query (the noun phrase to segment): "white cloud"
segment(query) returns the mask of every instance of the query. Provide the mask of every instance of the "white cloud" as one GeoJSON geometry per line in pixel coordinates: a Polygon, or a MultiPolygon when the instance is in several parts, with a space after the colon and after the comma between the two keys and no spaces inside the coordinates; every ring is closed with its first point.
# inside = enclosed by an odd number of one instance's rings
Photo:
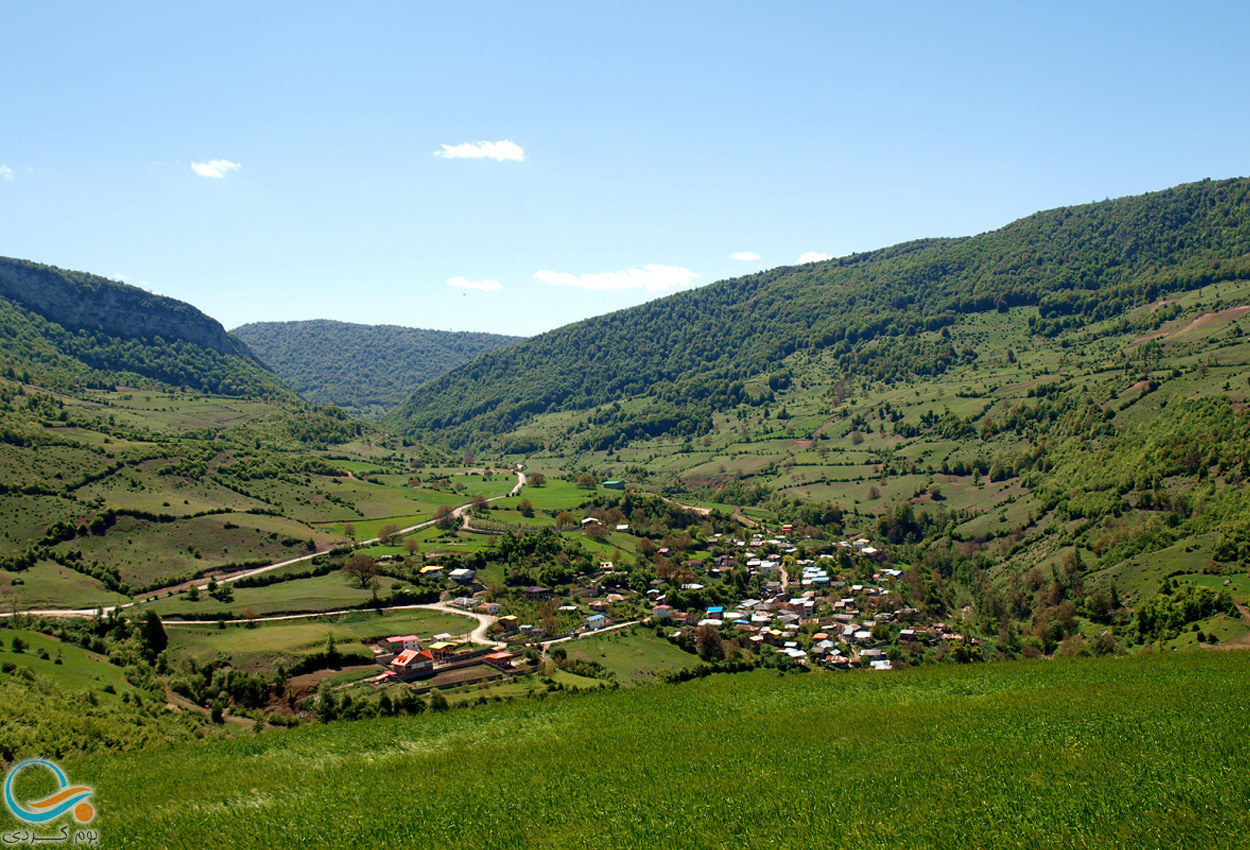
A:
{"type": "Polygon", "coordinates": [[[736,252],[731,254],[730,257],[735,260],[742,261],[753,261],[761,259],[760,255],[754,252],[747,251],[745,252],[736,252]]]}
{"type": "Polygon", "coordinates": [[[523,149],[508,139],[496,142],[482,141],[457,145],[451,145],[441,144],[442,150],[434,152],[434,156],[447,159],[464,158],[489,158],[498,161],[510,160],[515,161],[523,161],[525,157],[523,149]]]}
{"type": "Polygon", "coordinates": [[[594,290],[620,290],[643,288],[652,293],[689,287],[698,274],[686,268],[656,264],[648,264],[641,269],[635,268],[626,271],[576,275],[546,270],[541,270],[534,275],[535,279],[552,286],[571,286],[594,290]]]}
{"type": "Polygon", "coordinates": [[[832,255],[820,252],[812,251],[801,254],[798,260],[798,264],[804,264],[818,262],[833,259],[832,255]]]}
{"type": "Polygon", "coordinates": [[[0,178],[2,178],[6,181],[14,181],[14,173],[11,168],[4,166],[0,166],[0,178]]]}
{"type": "Polygon", "coordinates": [[[200,176],[220,179],[224,177],[226,173],[241,169],[241,165],[225,159],[216,159],[204,162],[195,162],[191,164],[191,168],[196,174],[200,176]]]}
{"type": "Polygon", "coordinates": [[[447,280],[447,284],[451,286],[487,292],[496,291],[502,289],[502,285],[498,280],[488,279],[477,281],[471,281],[462,276],[457,276],[447,280]]]}

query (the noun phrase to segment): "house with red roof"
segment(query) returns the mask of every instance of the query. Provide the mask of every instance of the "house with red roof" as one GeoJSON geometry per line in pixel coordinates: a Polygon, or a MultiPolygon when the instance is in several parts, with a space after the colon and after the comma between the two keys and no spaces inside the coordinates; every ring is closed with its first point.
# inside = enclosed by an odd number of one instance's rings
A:
{"type": "Polygon", "coordinates": [[[411,678],[430,675],[434,674],[434,657],[430,651],[405,650],[393,659],[388,666],[400,678],[411,678]]]}

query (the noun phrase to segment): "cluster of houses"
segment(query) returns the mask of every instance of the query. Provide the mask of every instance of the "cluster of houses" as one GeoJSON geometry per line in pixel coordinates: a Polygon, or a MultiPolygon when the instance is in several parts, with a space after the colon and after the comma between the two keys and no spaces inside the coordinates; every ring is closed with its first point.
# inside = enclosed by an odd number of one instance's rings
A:
{"type": "Polygon", "coordinates": [[[376,662],[385,669],[372,680],[377,684],[384,684],[432,678],[441,672],[486,665],[505,673],[516,672],[520,653],[512,651],[469,647],[451,640],[448,634],[435,635],[431,642],[424,646],[421,637],[409,635],[387,637],[374,647],[376,662]]]}
{"type": "MultiPolygon", "coordinates": [[[[876,564],[869,583],[847,583],[833,570],[845,560],[827,552],[815,558],[795,558],[800,550],[786,539],[791,527],[784,526],[780,537],[725,541],[713,537],[712,545],[739,550],[738,555],[717,555],[707,573],[715,576],[740,566],[764,579],[759,585],[761,598],[746,598],[728,606],[714,605],[701,612],[680,612],[666,603],[665,596],[655,587],[647,594],[653,603],[652,618],[681,628],[711,626],[759,650],[768,645],[800,665],[820,664],[837,669],[860,667],[889,671],[893,666],[884,647],[899,624],[909,626],[897,631],[901,641],[927,645],[963,641],[963,635],[950,631],[945,624],[914,625],[920,612],[903,605],[902,598],[894,588],[903,571],[876,564]]],[[[835,546],[860,564],[881,559],[881,553],[866,538],[839,541],[835,546]]],[[[702,585],[695,582],[682,585],[683,589],[700,589],[702,585]]]]}

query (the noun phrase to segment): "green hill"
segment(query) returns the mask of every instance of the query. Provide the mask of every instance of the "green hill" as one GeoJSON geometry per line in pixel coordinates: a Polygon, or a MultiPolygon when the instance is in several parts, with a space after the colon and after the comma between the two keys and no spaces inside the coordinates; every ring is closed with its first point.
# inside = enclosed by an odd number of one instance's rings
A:
{"type": "Polygon", "coordinates": [[[486,353],[519,342],[524,338],[484,333],[438,331],[387,325],[373,326],[326,320],[251,323],[234,329],[231,334],[245,342],[259,358],[308,401],[319,404],[334,404],[356,415],[374,417],[394,407],[421,384],[486,353]]]}
{"type": "MultiPolygon", "coordinates": [[[[907,376],[936,377],[973,355],[939,333],[972,315],[1030,307],[1029,334],[1045,338],[1093,322],[1123,316],[1136,307],[1208,284],[1250,276],[1250,179],[1196,183],[1146,195],[1038,213],[993,232],[970,238],[922,240],[815,264],[781,268],[719,283],[555,330],[467,364],[423,386],[385,419],[390,427],[460,445],[483,445],[544,413],[584,410],[637,397],[647,402],[621,416],[620,438],[705,434],[713,413],[735,407],[749,394],[742,383],[765,374],[797,355],[829,354],[828,365],[842,375],[892,383],[907,376]]],[[[533,448],[533,440],[495,445],[533,448]]]]}
{"type": "MultiPolygon", "coordinates": [[[[910,602],[934,619],[958,619],[1006,651],[1050,654],[1113,626],[1121,640],[1196,642],[1173,629],[1125,628],[1130,608],[1154,603],[1179,611],[1185,606],[1171,597],[1177,580],[1233,588],[1250,564],[1250,465],[1250,336],[1250,179],[1199,183],[1138,197],[1040,213],[979,237],[911,243],[869,254],[731,280],[567,327],[483,358],[422,387],[386,421],[415,434],[504,456],[552,478],[625,479],[626,485],[704,504],[732,506],[763,523],[788,522],[815,547],[855,534],[869,537],[905,574],[910,602]]],[[[1241,627],[1232,612],[1205,637],[1235,639],[1241,627]]]]}
{"type": "Polygon", "coordinates": [[[944,667],[890,674],[720,676],[676,686],[633,689],[314,727],[250,738],[89,757],[65,765],[71,778],[97,788],[101,837],[133,847],[181,846],[206,834],[231,847],[346,846],[431,847],[698,847],[1101,848],[1240,847],[1250,829],[1250,796],[1241,775],[1250,756],[1244,731],[1250,712],[1243,685],[1250,660],[1245,652],[944,667]]]}
{"type": "Polygon", "coordinates": [[[18,260],[0,259],[0,589],[14,608],[89,607],[126,601],[129,595],[333,548],[345,538],[332,524],[432,517],[438,505],[456,497],[407,486],[413,467],[442,459],[410,441],[394,439],[330,406],[315,406],[301,399],[222,326],[192,306],[93,275],[18,260]],[[396,482],[353,478],[351,469],[396,475],[396,482]]]}
{"type": "Polygon", "coordinates": [[[293,393],[217,322],[190,305],[101,277],[16,259],[0,258],[0,367],[6,375],[49,387],[111,387],[121,385],[147,389],[195,389],[231,396],[291,398],[293,393]]]}

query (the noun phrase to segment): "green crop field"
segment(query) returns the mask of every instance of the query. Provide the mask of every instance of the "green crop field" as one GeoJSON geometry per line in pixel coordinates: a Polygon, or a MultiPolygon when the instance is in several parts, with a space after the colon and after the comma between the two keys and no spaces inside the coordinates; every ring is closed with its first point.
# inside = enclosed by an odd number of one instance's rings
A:
{"type": "Polygon", "coordinates": [[[1250,747],[1244,733],[1250,714],[1244,691],[1250,654],[1209,653],[1161,657],[929,668],[898,675],[772,676],[763,673],[716,677],[672,687],[631,689],[296,730],[288,733],[81,759],[66,765],[74,779],[97,788],[98,828],[106,842],[132,847],[190,847],[212,839],[230,847],[347,846],[430,847],[683,847],[1116,848],[1239,847],[1250,841],[1250,791],[1243,778],[1250,747]]]}

